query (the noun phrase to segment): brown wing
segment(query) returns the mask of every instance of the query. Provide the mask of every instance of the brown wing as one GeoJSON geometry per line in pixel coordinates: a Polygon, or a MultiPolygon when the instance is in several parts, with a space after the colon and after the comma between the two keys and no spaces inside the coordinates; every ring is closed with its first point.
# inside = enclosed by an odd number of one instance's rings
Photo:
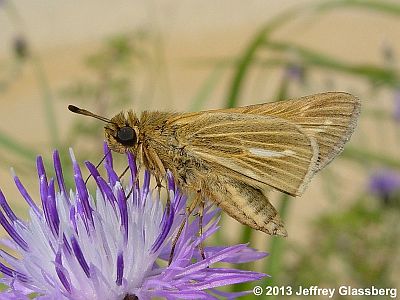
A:
{"type": "Polygon", "coordinates": [[[284,101],[267,103],[236,108],[210,111],[217,113],[239,113],[272,116],[278,117],[289,121],[300,126],[307,135],[316,139],[319,148],[318,171],[325,166],[343,150],[344,145],[349,139],[354,130],[360,111],[360,102],[356,97],[350,94],[342,92],[328,92],[284,101]]]}
{"type": "Polygon", "coordinates": [[[292,195],[298,195],[302,193],[306,185],[315,172],[318,154],[318,148],[314,139],[310,137],[298,126],[280,118],[240,113],[209,113],[205,112],[182,115],[169,121],[169,125],[176,125],[177,138],[184,147],[185,151],[190,155],[206,162],[217,172],[239,178],[251,185],[261,187],[267,185],[292,195]]]}

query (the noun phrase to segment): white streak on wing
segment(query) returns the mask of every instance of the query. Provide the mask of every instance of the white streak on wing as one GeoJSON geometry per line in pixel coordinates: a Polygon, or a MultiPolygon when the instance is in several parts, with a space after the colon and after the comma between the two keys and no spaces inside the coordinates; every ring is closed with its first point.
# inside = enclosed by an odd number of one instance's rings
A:
{"type": "Polygon", "coordinates": [[[313,128],[307,129],[313,131],[316,133],[322,133],[326,131],[322,128],[316,127],[317,128],[313,128]]]}
{"type": "Polygon", "coordinates": [[[330,125],[332,125],[333,122],[331,120],[327,119],[328,120],[325,120],[324,124],[319,127],[314,128],[310,128],[307,130],[311,130],[317,133],[322,133],[328,130],[330,125]]]}
{"type": "Polygon", "coordinates": [[[283,153],[288,156],[292,156],[296,154],[296,152],[291,150],[284,150],[283,153]]]}
{"type": "Polygon", "coordinates": [[[272,151],[259,148],[250,148],[249,151],[252,154],[259,157],[277,157],[290,156],[295,155],[295,152],[291,150],[277,151],[272,151]]]}

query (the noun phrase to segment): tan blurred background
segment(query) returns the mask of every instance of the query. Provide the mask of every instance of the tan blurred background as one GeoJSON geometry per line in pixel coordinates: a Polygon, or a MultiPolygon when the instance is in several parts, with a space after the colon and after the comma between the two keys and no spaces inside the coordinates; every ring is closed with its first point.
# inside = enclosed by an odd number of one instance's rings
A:
{"type": "MultiPolygon", "coordinates": [[[[158,69],[155,62],[151,70],[154,88],[151,100],[145,103],[137,101],[119,109],[125,109],[135,106],[135,110],[189,110],[193,99],[213,69],[212,61],[233,59],[241,54],[259,28],[274,16],[288,9],[311,1],[267,1],[263,0],[195,1],[51,1],[38,0],[15,3],[16,13],[14,21],[0,8],[0,74],[6,70],[8,61],[12,55],[11,47],[14,37],[22,33],[28,38],[30,51],[39,57],[53,96],[57,100],[54,105],[61,136],[76,116],[67,111],[68,100],[59,96],[59,91],[77,78],[90,78],[91,74],[83,64],[84,58],[99,49],[104,40],[115,34],[146,28],[154,34],[158,52],[153,52],[153,60],[164,67],[158,69]]],[[[400,20],[386,15],[361,10],[340,9],[318,16],[309,12],[276,32],[274,38],[288,40],[329,54],[353,63],[382,64],[382,50],[389,44],[394,53],[400,53],[400,20]]],[[[0,96],[0,130],[49,157],[51,152],[42,105],[42,93],[35,69],[29,65],[24,67],[17,77],[0,96]]],[[[366,176],[358,166],[339,160],[328,167],[334,167],[342,182],[347,182],[347,186],[341,188],[339,202],[333,203],[323,197],[321,179],[316,177],[305,194],[299,199],[292,199],[288,229],[290,240],[307,244],[307,226],[314,216],[322,212],[333,211],[347,205],[347,201],[366,184],[366,176]]],[[[274,96],[272,89],[283,73],[273,71],[264,77],[254,73],[242,94],[240,104],[261,103],[274,96]]],[[[232,76],[232,70],[227,68],[222,71],[221,81],[203,108],[217,108],[222,106],[226,97],[227,86],[232,76]]],[[[354,87],[359,87],[356,91],[362,101],[372,106],[377,99],[370,99],[369,90],[353,78],[340,77],[331,88],[353,92],[354,87]]],[[[6,167],[1,159],[0,178],[1,187],[14,207],[25,207],[14,187],[6,167]]],[[[302,90],[294,90],[293,97],[325,90],[329,87],[330,77],[324,74],[313,78],[314,82],[302,90]]],[[[370,130],[370,145],[378,151],[383,151],[382,140],[377,140],[381,133],[362,120],[360,126],[364,132],[370,130]]],[[[396,134],[391,127],[385,134],[385,151],[398,156],[398,149],[394,140],[396,134]]],[[[36,196],[38,189],[28,173],[24,173],[20,176],[36,196]]],[[[380,105],[391,107],[392,94],[380,95],[380,105]]],[[[224,225],[223,232],[233,236],[238,225],[228,226],[224,225]]],[[[260,232],[257,246],[265,250],[266,237],[260,232]]],[[[2,150],[1,154],[7,163],[12,161],[13,155],[2,150]]],[[[357,130],[352,143],[360,138],[357,130]]],[[[107,111],[108,116],[115,115],[116,111],[107,111]]],[[[99,134],[99,142],[104,138],[99,134]]]]}

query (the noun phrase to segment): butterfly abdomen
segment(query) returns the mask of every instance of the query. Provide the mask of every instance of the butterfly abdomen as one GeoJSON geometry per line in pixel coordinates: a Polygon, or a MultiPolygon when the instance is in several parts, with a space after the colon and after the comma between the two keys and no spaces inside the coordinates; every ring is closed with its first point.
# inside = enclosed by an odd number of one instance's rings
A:
{"type": "Polygon", "coordinates": [[[277,212],[268,199],[262,190],[229,177],[220,175],[218,176],[212,176],[207,178],[207,182],[203,188],[206,197],[213,201],[232,217],[241,223],[271,235],[276,235],[287,236],[286,230],[277,212]]]}

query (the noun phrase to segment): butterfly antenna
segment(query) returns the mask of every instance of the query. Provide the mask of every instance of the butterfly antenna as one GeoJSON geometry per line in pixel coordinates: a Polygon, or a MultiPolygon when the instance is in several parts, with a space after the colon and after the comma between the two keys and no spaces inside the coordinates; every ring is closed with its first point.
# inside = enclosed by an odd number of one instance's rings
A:
{"type": "Polygon", "coordinates": [[[117,124],[113,122],[109,119],[95,114],[89,111],[78,107],[73,105],[68,105],[68,109],[72,112],[74,113],[83,115],[95,118],[107,123],[115,124],[115,125],[117,124]]]}

